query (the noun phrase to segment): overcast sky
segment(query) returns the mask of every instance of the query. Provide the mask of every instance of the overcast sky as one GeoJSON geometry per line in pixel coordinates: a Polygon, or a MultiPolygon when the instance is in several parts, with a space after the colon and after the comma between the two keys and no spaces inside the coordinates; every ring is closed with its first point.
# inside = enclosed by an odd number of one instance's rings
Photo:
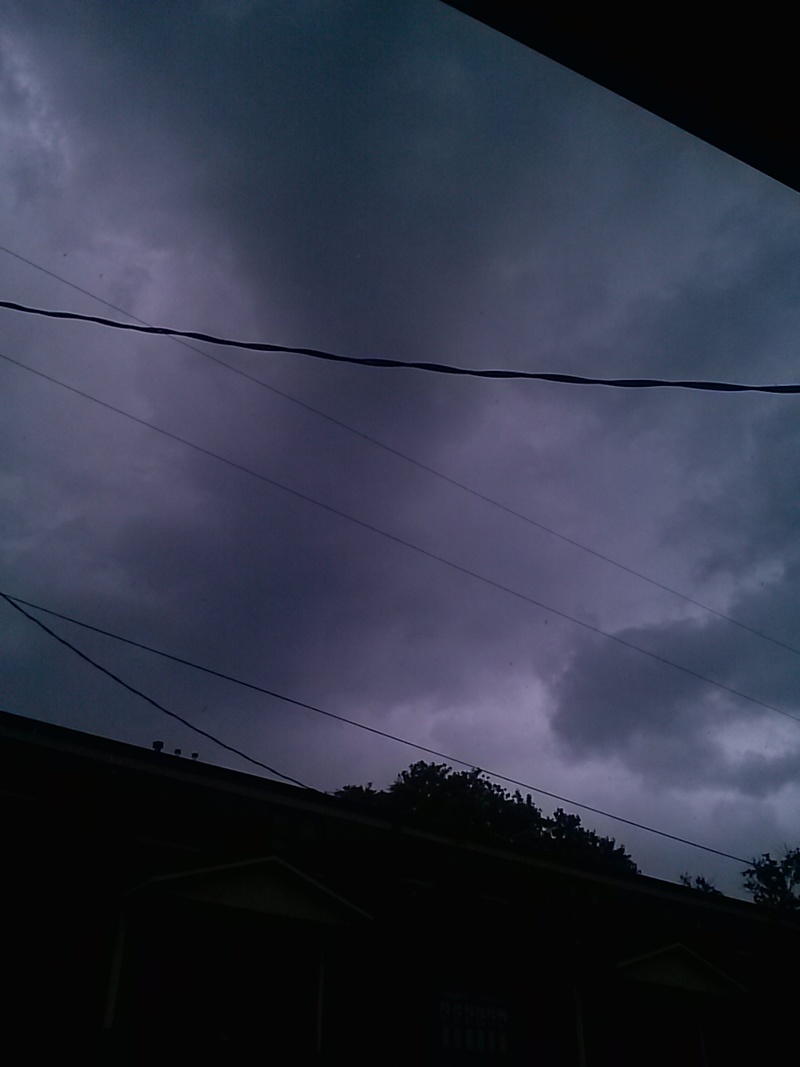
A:
{"type": "MultiPolygon", "coordinates": [[[[2,353],[282,485],[269,484],[0,359],[0,590],[548,790],[743,857],[799,844],[800,722],[730,693],[731,688],[800,719],[800,654],[734,625],[706,606],[800,650],[798,399],[791,396],[640,391],[446,377],[196,346],[251,376],[236,374],[173,341],[2,311],[2,353]],[[693,600],[694,604],[572,544],[570,539],[693,600]]],[[[150,323],[358,355],[588,375],[714,378],[755,382],[797,381],[800,274],[800,205],[797,194],[435,0],[390,4],[364,0],[49,2],[0,3],[0,293],[5,300],[125,318],[10,254],[14,253],[150,323]]],[[[382,786],[423,753],[42,616],[58,632],[153,699],[282,772],[324,790],[367,780],[382,786]]],[[[0,603],[3,709],[149,747],[154,738],[224,766],[248,766],[144,704],[0,603]]],[[[583,813],[584,824],[623,841],[645,872],[672,879],[685,869],[737,891],[740,865],[583,813]]]]}

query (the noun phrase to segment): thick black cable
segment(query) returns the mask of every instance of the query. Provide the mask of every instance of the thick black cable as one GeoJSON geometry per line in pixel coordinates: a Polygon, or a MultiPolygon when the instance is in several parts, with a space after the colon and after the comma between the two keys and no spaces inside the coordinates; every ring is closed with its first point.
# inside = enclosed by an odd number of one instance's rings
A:
{"type": "Polygon", "coordinates": [[[9,301],[0,301],[0,308],[57,319],[87,322],[111,328],[161,336],[186,338],[215,345],[260,352],[297,354],[328,361],[380,368],[400,368],[454,375],[507,380],[533,380],[576,385],[590,385],[620,388],[677,388],[708,391],[800,394],[800,383],[766,385],[705,381],[632,378],[610,379],[564,374],[488,369],[474,369],[439,363],[341,355],[319,349],[260,342],[247,342],[198,332],[129,323],[78,313],[37,308],[9,301]]]}
{"type": "Polygon", "coordinates": [[[409,549],[489,586],[542,609],[612,641],[761,707],[796,721],[800,721],[799,717],[717,681],[635,644],[534,598],[441,556],[321,501],[309,495],[253,470],[147,421],[9,357],[0,352],[0,358],[146,427],[256,479],[409,549]]]}
{"type": "MultiPolygon", "coordinates": [[[[641,823],[565,797],[486,768],[477,768],[475,764],[346,717],[337,714],[261,686],[218,671],[70,617],[55,611],[0,591],[0,596],[47,632],[93,665],[116,680],[121,681],[19,606],[23,604],[112,639],[221,679],[363,730],[452,763],[471,769],[476,769],[493,778],[568,805],[612,820],[746,865],[748,860],[641,823]]],[[[166,712],[215,742],[260,766],[265,766],[190,724],[173,713],[166,712]]],[[[165,710],[147,697],[143,698],[163,711],[165,710]]],[[[270,768],[265,768],[282,777],[288,777],[270,768]]],[[[121,682],[127,688],[141,696],[142,694],[121,682]]]]}
{"type": "Polygon", "coordinates": [[[180,715],[170,710],[128,683],[69,642],[32,615],[7,595],[0,593],[0,597],[15,609],[57,641],[93,667],[162,713],[179,722],[189,729],[211,741],[223,749],[268,772],[305,789],[319,792],[299,780],[285,774],[240,750],[228,744],[209,732],[202,729],[180,715]]]}
{"type": "MultiPolygon", "coordinates": [[[[178,337],[173,336],[172,340],[204,358],[352,434],[490,505],[555,537],[619,569],[683,600],[739,628],[788,651],[800,656],[800,649],[771,636],[626,565],[498,501],[389,445],[245,371],[178,337]]],[[[152,324],[48,269],[0,244],[0,250],[50,277],[145,326],[152,324]]]]}

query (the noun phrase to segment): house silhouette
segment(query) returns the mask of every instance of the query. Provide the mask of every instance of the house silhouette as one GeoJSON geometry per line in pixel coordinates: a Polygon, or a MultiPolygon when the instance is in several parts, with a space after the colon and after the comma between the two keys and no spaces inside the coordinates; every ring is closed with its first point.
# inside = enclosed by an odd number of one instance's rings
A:
{"type": "Polygon", "coordinates": [[[441,836],[364,814],[331,796],[3,713],[0,717],[0,762],[5,850],[3,959],[7,980],[3,1003],[7,1047],[24,1049],[26,1062],[72,1051],[85,1063],[150,1063],[213,1057],[219,1062],[394,1064],[633,1064],[727,1065],[779,1053],[797,989],[786,962],[800,945],[800,927],[741,901],[718,898],[644,876],[608,874],[441,836]]]}

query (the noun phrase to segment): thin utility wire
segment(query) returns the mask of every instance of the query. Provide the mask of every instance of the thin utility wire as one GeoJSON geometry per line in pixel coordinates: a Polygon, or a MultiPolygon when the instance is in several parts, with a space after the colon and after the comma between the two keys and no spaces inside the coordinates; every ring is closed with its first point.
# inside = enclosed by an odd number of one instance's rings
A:
{"type": "Polygon", "coordinates": [[[115,329],[161,336],[187,338],[215,345],[260,352],[296,354],[327,361],[380,368],[404,368],[444,374],[503,380],[533,380],[576,385],[590,385],[620,388],[677,388],[708,391],[800,394],[800,384],[751,384],[709,381],[632,378],[610,379],[563,374],[459,367],[449,364],[342,355],[319,349],[260,342],[249,342],[167,327],[147,326],[78,313],[45,309],[0,300],[0,307],[24,313],[56,319],[86,322],[115,329]]]}
{"type": "Polygon", "coordinates": [[[258,480],[374,533],[487,585],[575,624],[587,630],[740,698],[795,721],[800,721],[799,717],[646,649],[519,591],[496,581],[319,500],[311,496],[223,456],[67,384],[8,356],[0,352],[0,358],[27,371],[116,413],[258,480]]]}
{"type": "MultiPolygon", "coordinates": [[[[800,649],[767,634],[598,551],[532,518],[461,482],[288,393],[190,343],[184,339],[173,336],[172,340],[202,357],[354,435],[490,505],[607,563],[743,630],[799,656],[800,649]]],[[[128,311],[0,244],[0,250],[50,277],[145,326],[153,325],[128,311]]]]}
{"type": "Polygon", "coordinates": [[[476,769],[493,778],[571,806],[700,850],[747,865],[750,861],[743,858],[650,826],[565,797],[486,768],[477,768],[476,764],[325,710],[310,704],[184,659],[39,606],[0,591],[0,597],[46,632],[90,664],[157,708],[228,750],[265,769],[307,789],[320,792],[283,774],[230,746],[166,709],[119,678],[19,606],[24,604],[103,635],[219,678],[336,720],[464,767],[476,769]]]}
{"type": "Polygon", "coordinates": [[[177,721],[189,729],[211,741],[223,749],[268,772],[305,789],[319,792],[297,779],[285,774],[223,741],[213,734],[197,726],[182,716],[170,710],[128,683],[108,669],[100,664],[33,616],[11,598],[4,594],[0,594],[5,601],[46,633],[86,662],[136,696],[142,699],[160,712],[177,721]]]}

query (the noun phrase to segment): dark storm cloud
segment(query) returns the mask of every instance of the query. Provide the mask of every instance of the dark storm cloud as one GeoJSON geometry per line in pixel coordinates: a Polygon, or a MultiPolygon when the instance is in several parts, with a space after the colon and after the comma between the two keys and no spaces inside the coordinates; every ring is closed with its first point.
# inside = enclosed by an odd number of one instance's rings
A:
{"type": "MultiPolygon", "coordinates": [[[[696,448],[703,447],[707,460],[695,465],[694,475],[690,475],[691,457],[686,454],[683,465],[686,472],[687,496],[686,505],[676,516],[669,535],[702,542],[696,560],[696,573],[701,580],[706,574],[724,571],[745,576],[756,574],[759,562],[779,571],[797,559],[798,495],[800,488],[796,459],[798,440],[796,412],[779,405],[758,405],[738,421],[738,436],[734,425],[721,440],[701,442],[698,432],[693,435],[696,448]]],[[[773,586],[773,595],[781,597],[781,585],[773,586]]]]}
{"type": "MultiPolygon", "coordinates": [[[[574,644],[570,663],[555,686],[556,706],[551,723],[563,744],[578,755],[613,754],[627,762],[634,771],[661,783],[685,787],[689,784],[727,785],[762,797],[788,784],[798,785],[797,757],[800,752],[800,704],[797,699],[800,655],[733,627],[726,620],[705,618],[646,625],[618,632],[620,639],[746,696],[752,696],[780,710],[772,711],[628,648],[610,649],[610,642],[597,638],[574,644]],[[788,738],[792,754],[755,752],[759,736],[776,728],[776,721],[788,738]],[[733,757],[727,750],[726,734],[730,729],[744,731],[750,751],[733,757]]],[[[760,602],[777,603],[770,588],[743,595],[730,609],[732,616],[753,625],[760,623],[760,602]]],[[[800,649],[800,637],[795,616],[777,612],[771,620],[771,632],[800,649]]],[[[797,597],[796,582],[783,575],[787,598],[797,597]]]]}
{"type": "MultiPolygon", "coordinates": [[[[474,68],[456,40],[432,49],[429,22],[440,16],[432,6],[418,25],[366,4],[340,24],[346,9],[311,4],[233,23],[210,7],[144,5],[131,20],[121,10],[83,5],[71,15],[67,49],[60,17],[49,31],[37,21],[34,42],[49,89],[65,103],[78,171],[73,185],[81,185],[97,220],[128,227],[154,245],[198,242],[197,230],[213,234],[232,254],[250,292],[258,293],[254,317],[263,329],[356,351],[441,356],[455,294],[458,308],[473,259],[481,257],[487,203],[503,200],[507,132],[474,150],[498,124],[500,103],[481,106],[489,71],[474,68]],[[95,77],[86,79],[76,61],[88,50],[95,77]],[[453,276],[463,262],[464,280],[453,276]]],[[[377,384],[363,376],[339,386],[331,376],[314,380],[328,402],[346,399],[354,411],[370,410],[377,425],[397,424],[413,440],[449,435],[475,406],[442,402],[443,389],[408,378],[377,384]]],[[[173,411],[177,397],[160,395],[173,411]]]]}
{"type": "MultiPolygon", "coordinates": [[[[152,143],[139,155],[141,120],[149,94],[163,102],[148,129],[148,142],[174,136],[179,164],[186,153],[202,166],[190,190],[201,198],[205,225],[221,225],[247,267],[250,285],[263,284],[285,316],[334,344],[338,336],[354,346],[370,336],[380,336],[383,350],[402,352],[412,341],[419,355],[434,349],[454,293],[460,302],[457,263],[481,258],[484,229],[491,233],[491,203],[506,214],[503,191],[510,179],[501,166],[512,134],[499,120],[506,105],[501,93],[484,103],[488,72],[451,42],[432,55],[427,27],[393,23],[387,12],[367,14],[355,35],[344,36],[330,15],[317,25],[291,15],[283,33],[234,26],[213,56],[179,16],[160,8],[131,26],[132,38],[106,19],[86,27],[104,67],[113,54],[117,86],[129,85],[133,130],[117,129],[120,101],[75,88],[73,108],[90,132],[93,160],[101,143],[120,146],[133,184],[147,184],[152,143]],[[386,72],[396,68],[404,79],[401,92],[386,72]],[[283,90],[276,105],[275,80],[283,90]]],[[[365,574],[349,551],[312,550],[280,524],[273,536],[297,549],[275,560],[269,550],[271,533],[253,526],[251,517],[219,534],[214,523],[181,531],[182,552],[170,552],[171,532],[150,514],[143,523],[128,523],[129,542],[163,569],[166,589],[183,573],[212,587],[212,572],[237,581],[232,561],[258,554],[248,572],[247,589],[261,588],[272,611],[258,614],[224,591],[219,599],[239,604],[236,645],[268,639],[308,662],[317,616],[329,617],[332,604],[359,603],[383,570],[385,547],[371,538],[375,557],[365,574]]],[[[385,431],[396,422],[423,455],[426,438],[446,438],[449,446],[478,403],[477,395],[408,377],[379,380],[318,376],[316,389],[329,406],[340,399],[385,431]]],[[[310,472],[311,485],[335,490],[350,510],[391,521],[406,512],[411,493],[424,528],[423,500],[432,492],[380,453],[328,444],[326,455],[310,472]]],[[[307,485],[315,431],[274,413],[275,401],[260,419],[223,421],[216,439],[213,411],[203,421],[204,442],[252,463],[265,455],[291,485],[301,473],[307,485]]],[[[182,408],[196,403],[184,390],[143,383],[160,419],[179,429],[182,408]]],[[[247,489],[239,501],[235,480],[207,508],[232,515],[249,510],[247,489]]],[[[210,588],[205,589],[203,621],[228,617],[210,588]]],[[[374,634],[372,612],[361,605],[349,627],[374,634]]],[[[379,612],[389,619],[404,602],[386,588],[379,612]]],[[[402,587],[415,589],[417,564],[403,561],[402,587]]],[[[182,466],[185,478],[208,479],[191,459],[182,466]]],[[[458,644],[458,635],[446,624],[441,644],[458,644]]],[[[340,607],[335,627],[338,638],[349,629],[340,607]]],[[[200,220],[191,199],[179,209],[200,220]]],[[[136,551],[119,556],[136,570],[136,551]]],[[[360,544],[366,536],[357,530],[346,539],[360,544]]],[[[365,638],[354,632],[350,644],[364,646],[365,638]]],[[[420,615],[431,611],[416,593],[420,615]]],[[[155,585],[161,576],[158,567],[149,574],[155,585]]],[[[325,517],[307,519],[318,530],[325,517]]],[[[554,120],[544,107],[542,126],[554,120]]],[[[290,377],[311,378],[302,368],[290,377]]],[[[444,603],[437,613],[450,622],[444,603]]],[[[370,648],[369,660],[385,661],[370,648]]],[[[278,662],[294,661],[287,650],[278,662]]]]}
{"type": "MultiPolygon", "coordinates": [[[[793,375],[800,216],[795,198],[658,121],[438,3],[80,3],[58,6],[34,1],[9,7],[3,35],[0,201],[9,213],[8,245],[135,313],[166,324],[349,352],[564,372],[789,380],[793,375]]],[[[757,742],[769,714],[587,631],[558,612],[621,635],[766,701],[794,710],[798,660],[485,503],[175,344],[4,318],[8,353],[252,470],[556,609],[536,607],[4,364],[0,369],[11,415],[1,425],[9,519],[3,527],[4,582],[31,599],[328,708],[421,740],[614,808],[615,798],[657,820],[706,819],[705,790],[742,810],[723,819],[727,848],[756,851],[758,829],[775,833],[789,820],[793,742],[757,742]]],[[[796,412],[786,398],[730,398],[456,382],[413,373],[333,368],[297,358],[215,355],[580,542],[800,647],[794,613],[798,590],[796,412]]],[[[388,777],[414,754],[72,631],[146,691],[315,783],[388,777]]],[[[160,719],[101,681],[15,619],[2,638],[16,708],[149,745],[160,719]]],[[[97,312],[91,301],[5,257],[0,264],[11,299],[97,312]]]]}

